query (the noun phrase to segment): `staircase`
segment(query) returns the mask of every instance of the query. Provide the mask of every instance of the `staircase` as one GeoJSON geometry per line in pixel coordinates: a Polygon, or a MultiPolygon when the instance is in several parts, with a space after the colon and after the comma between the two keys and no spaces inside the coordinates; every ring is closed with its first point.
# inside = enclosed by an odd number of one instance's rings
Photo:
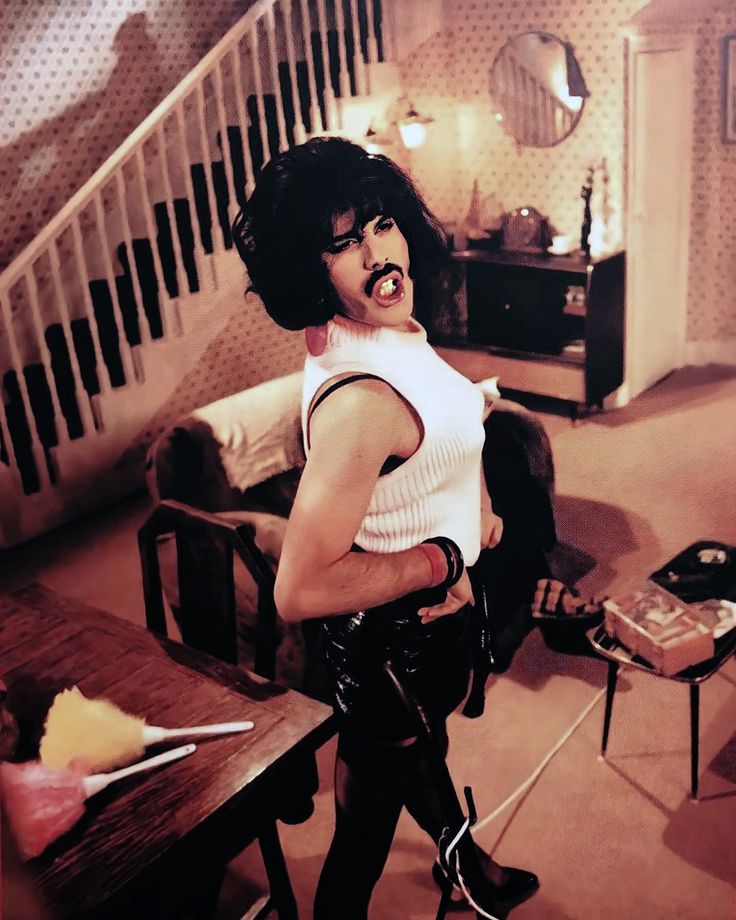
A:
{"type": "Polygon", "coordinates": [[[259,0],[153,112],[0,277],[0,547],[17,544],[69,518],[123,496],[142,484],[141,462],[120,466],[119,460],[140,436],[227,318],[211,308],[225,277],[238,278],[244,289],[244,270],[233,254],[230,223],[252,189],[260,168],[273,155],[316,134],[344,131],[351,105],[370,99],[383,64],[381,0],[259,0]]]}

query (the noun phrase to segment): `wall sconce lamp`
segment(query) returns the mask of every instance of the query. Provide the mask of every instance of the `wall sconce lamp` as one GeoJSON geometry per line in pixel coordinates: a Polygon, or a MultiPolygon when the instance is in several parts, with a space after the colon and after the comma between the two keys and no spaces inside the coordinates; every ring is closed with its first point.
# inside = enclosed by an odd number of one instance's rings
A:
{"type": "Polygon", "coordinates": [[[416,148],[422,145],[426,139],[426,130],[425,125],[434,122],[433,118],[421,115],[416,111],[410,102],[409,107],[405,114],[397,120],[398,126],[404,146],[408,149],[416,148]]]}
{"type": "Polygon", "coordinates": [[[372,122],[362,141],[363,145],[369,153],[381,153],[383,147],[391,146],[395,142],[396,128],[405,148],[412,149],[421,146],[426,138],[426,125],[434,122],[434,118],[421,115],[405,97],[395,103],[389,111],[385,125],[385,129],[381,132],[375,130],[372,122]]]}

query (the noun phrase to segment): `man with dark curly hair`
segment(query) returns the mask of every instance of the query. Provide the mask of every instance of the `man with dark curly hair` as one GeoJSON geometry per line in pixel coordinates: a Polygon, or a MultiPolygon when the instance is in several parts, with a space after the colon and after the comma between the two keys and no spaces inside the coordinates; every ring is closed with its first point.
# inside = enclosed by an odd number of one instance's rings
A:
{"type": "MultiPolygon", "coordinates": [[[[448,291],[448,254],[441,228],[404,172],[388,159],[338,138],[319,138],[281,154],[266,165],[247,204],[234,223],[234,237],[252,284],[272,318],[285,329],[306,329],[308,352],[305,362],[302,417],[307,460],[288,524],[275,586],[276,607],[284,620],[323,619],[324,641],[340,728],[335,776],[336,828],[317,889],[314,920],[362,920],[385,862],[403,806],[438,845],[447,824],[463,815],[448,816],[447,798],[438,787],[432,749],[419,742],[417,729],[384,668],[387,661],[421,706],[441,751],[447,752],[446,718],[466,694],[469,672],[465,617],[474,597],[466,567],[499,541],[503,523],[493,512],[481,470],[483,397],[479,389],[437,357],[415,316],[424,316],[448,291]]],[[[539,884],[533,873],[499,866],[476,848],[466,829],[433,872],[441,884],[456,883],[481,917],[497,917],[532,894],[539,884]]]]}

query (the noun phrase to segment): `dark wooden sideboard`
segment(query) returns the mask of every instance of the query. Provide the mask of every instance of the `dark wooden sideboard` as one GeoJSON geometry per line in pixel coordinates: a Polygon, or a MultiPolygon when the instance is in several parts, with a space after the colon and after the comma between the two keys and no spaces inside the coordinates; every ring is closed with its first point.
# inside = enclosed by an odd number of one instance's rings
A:
{"type": "Polygon", "coordinates": [[[501,388],[553,397],[588,407],[598,405],[624,382],[624,330],[625,252],[621,251],[587,262],[580,253],[564,256],[485,249],[457,251],[451,256],[460,274],[460,292],[455,305],[434,315],[419,317],[427,329],[430,343],[441,348],[468,349],[485,352],[491,359],[491,373],[499,375],[501,388]]]}

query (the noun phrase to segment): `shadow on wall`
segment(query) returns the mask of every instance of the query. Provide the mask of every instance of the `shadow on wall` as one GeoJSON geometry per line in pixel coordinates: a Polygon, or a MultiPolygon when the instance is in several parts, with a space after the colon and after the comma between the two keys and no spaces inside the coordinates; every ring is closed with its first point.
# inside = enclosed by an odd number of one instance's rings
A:
{"type": "Polygon", "coordinates": [[[0,223],[2,230],[0,241],[0,268],[6,266],[38,233],[163,97],[166,81],[156,43],[149,34],[145,13],[135,13],[128,17],[118,29],[111,46],[116,62],[103,88],[92,91],[60,113],[44,120],[0,150],[0,223]],[[116,112],[112,128],[106,113],[116,112]]]}

